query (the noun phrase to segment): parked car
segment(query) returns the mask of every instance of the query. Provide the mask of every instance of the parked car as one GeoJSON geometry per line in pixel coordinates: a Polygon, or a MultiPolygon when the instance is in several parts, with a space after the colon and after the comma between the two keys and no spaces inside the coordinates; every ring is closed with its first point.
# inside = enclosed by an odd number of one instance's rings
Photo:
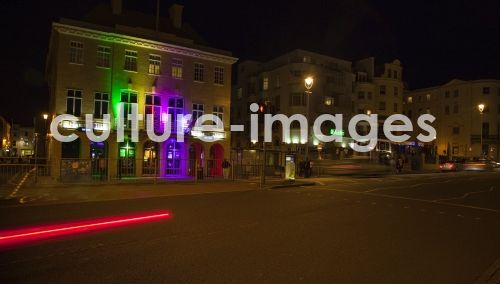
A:
{"type": "Polygon", "coordinates": [[[441,171],[442,172],[459,171],[463,170],[463,165],[462,161],[456,160],[452,161],[446,161],[440,164],[439,167],[441,171]]]}
{"type": "Polygon", "coordinates": [[[475,159],[467,160],[463,165],[463,169],[467,171],[488,171],[492,170],[494,166],[493,165],[491,161],[492,160],[483,159],[479,159],[475,159]]]}

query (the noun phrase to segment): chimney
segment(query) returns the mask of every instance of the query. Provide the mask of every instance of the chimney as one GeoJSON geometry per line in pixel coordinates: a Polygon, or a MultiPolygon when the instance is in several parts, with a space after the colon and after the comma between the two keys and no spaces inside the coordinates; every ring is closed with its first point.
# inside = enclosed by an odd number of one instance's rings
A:
{"type": "Polygon", "coordinates": [[[184,7],[182,5],[176,4],[175,3],[170,6],[169,11],[170,20],[174,28],[180,29],[182,25],[182,12],[184,7]]]}
{"type": "Polygon", "coordinates": [[[115,15],[120,15],[122,12],[122,0],[111,0],[112,14],[115,15]]]}

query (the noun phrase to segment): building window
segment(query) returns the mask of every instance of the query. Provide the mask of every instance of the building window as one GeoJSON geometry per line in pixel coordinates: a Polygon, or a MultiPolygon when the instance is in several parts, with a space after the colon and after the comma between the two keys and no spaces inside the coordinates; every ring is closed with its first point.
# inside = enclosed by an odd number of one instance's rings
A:
{"type": "Polygon", "coordinates": [[[393,73],[393,78],[396,79],[398,79],[398,73],[395,69],[393,73]]]}
{"type": "Polygon", "coordinates": [[[157,94],[146,94],[145,97],[145,127],[147,130],[147,126],[149,121],[148,115],[152,115],[153,121],[153,129],[156,130],[160,130],[162,125],[161,116],[161,97],[157,94]]]}
{"type": "Polygon", "coordinates": [[[384,102],[379,102],[379,110],[384,111],[386,110],[386,103],[384,102]]]}
{"type": "Polygon", "coordinates": [[[203,104],[199,104],[193,103],[192,108],[192,121],[195,123],[198,118],[201,117],[204,113],[204,106],[203,104]]]}
{"type": "Polygon", "coordinates": [[[172,58],[172,64],[171,69],[172,77],[177,79],[181,79],[183,76],[183,63],[182,59],[176,58],[172,58]]]}
{"type": "Polygon", "coordinates": [[[453,113],[456,113],[454,114],[458,113],[459,109],[459,107],[457,103],[456,102],[453,106],[453,113]]]}
{"type": "Polygon", "coordinates": [[[219,66],[216,66],[214,70],[214,83],[218,85],[224,85],[224,68],[219,66]]]}
{"type": "Polygon", "coordinates": [[[122,91],[120,97],[120,102],[123,106],[123,112],[124,113],[120,114],[121,119],[124,124],[124,126],[130,128],[131,126],[131,121],[127,119],[128,114],[132,114],[132,104],[137,104],[137,93],[132,91],[122,91]]]}
{"type": "Polygon", "coordinates": [[[429,101],[430,101],[431,97],[431,94],[426,94],[426,100],[429,101]]]}
{"type": "Polygon", "coordinates": [[[307,94],[302,92],[298,92],[296,93],[292,93],[291,96],[290,102],[290,106],[306,106],[307,102],[306,101],[307,97],[306,99],[307,94]]]}
{"type": "Polygon", "coordinates": [[[359,92],[358,93],[358,99],[364,99],[365,98],[364,94],[365,93],[361,91],[359,92]]]}
{"type": "Polygon", "coordinates": [[[124,70],[129,71],[137,71],[137,53],[136,51],[126,50],[125,53],[125,59],[124,70]]]}
{"type": "Polygon", "coordinates": [[[111,48],[106,46],[98,46],[97,49],[97,61],[96,63],[97,67],[110,68],[111,62],[111,48]]]}
{"type": "Polygon", "coordinates": [[[237,99],[240,100],[242,99],[243,95],[243,87],[242,89],[241,87],[237,89],[237,99]]]}
{"type": "Polygon", "coordinates": [[[393,111],[397,113],[398,111],[398,104],[396,103],[394,103],[393,107],[393,111]]]}
{"type": "Polygon", "coordinates": [[[171,128],[173,134],[177,131],[177,115],[183,115],[184,113],[184,103],[183,98],[169,98],[168,103],[168,114],[170,115],[171,119],[171,128]]]}
{"type": "Polygon", "coordinates": [[[194,66],[194,81],[200,82],[204,82],[204,64],[200,63],[195,63],[194,66]]]}
{"type": "Polygon", "coordinates": [[[104,114],[108,114],[109,97],[108,93],[97,92],[95,93],[94,104],[94,118],[97,118],[102,119],[104,114]]]}
{"type": "Polygon", "coordinates": [[[445,114],[448,115],[450,114],[450,108],[447,104],[445,107],[445,114]]]}
{"type": "Polygon", "coordinates": [[[280,97],[278,94],[276,97],[275,95],[275,111],[280,111],[281,106],[281,102],[280,97]]]}
{"type": "Polygon", "coordinates": [[[407,103],[411,104],[413,102],[413,98],[411,96],[407,98],[407,103]]]}
{"type": "Polygon", "coordinates": [[[82,42],[74,41],[70,41],[69,56],[69,61],[70,63],[79,64],[83,64],[83,44],[82,42]]]}
{"type": "Polygon", "coordinates": [[[454,95],[452,96],[457,97],[459,96],[459,90],[457,89],[458,90],[454,90],[454,95]]]}
{"type": "Polygon", "coordinates": [[[161,58],[161,56],[152,54],[150,54],[149,57],[149,65],[148,72],[149,74],[158,75],[160,74],[161,58]]]}
{"type": "Polygon", "coordinates": [[[333,106],[334,101],[333,97],[326,96],[324,99],[324,104],[327,106],[333,106]]]}
{"type": "Polygon", "coordinates": [[[82,96],[82,91],[80,90],[68,89],[67,92],[66,108],[66,112],[67,114],[71,114],[77,117],[81,117],[82,96]]]}
{"type": "MultiPolygon", "coordinates": [[[[220,119],[220,122],[223,122],[223,118],[224,110],[223,106],[215,106],[214,104],[212,114],[216,116],[220,119]]],[[[222,128],[223,126],[223,124],[216,124],[218,128],[222,128]]]]}
{"type": "Polygon", "coordinates": [[[388,77],[391,78],[392,78],[392,70],[390,69],[388,69],[388,77]]]}
{"type": "Polygon", "coordinates": [[[263,80],[263,90],[268,90],[269,86],[269,79],[268,77],[264,77],[263,80]]]}
{"type": "MultiPolygon", "coordinates": [[[[280,78],[278,74],[276,77],[275,87],[277,88],[280,88],[280,78]]],[[[500,93],[500,88],[499,90],[499,95],[500,93]]]]}
{"type": "Polygon", "coordinates": [[[381,85],[380,88],[380,95],[385,95],[386,93],[386,86],[385,85],[381,85]]]}
{"type": "Polygon", "coordinates": [[[483,87],[483,94],[488,95],[486,94],[490,94],[490,88],[488,87],[483,87]]]}
{"type": "Polygon", "coordinates": [[[482,130],[483,138],[488,138],[489,136],[489,122],[483,122],[482,126],[482,130]]]}
{"type": "Polygon", "coordinates": [[[367,92],[367,99],[371,100],[372,98],[372,92],[367,92]]]}
{"type": "Polygon", "coordinates": [[[399,96],[399,91],[398,87],[394,87],[394,96],[399,96]]]}
{"type": "Polygon", "coordinates": [[[450,96],[450,92],[449,91],[445,91],[445,98],[449,98],[450,96]]]}

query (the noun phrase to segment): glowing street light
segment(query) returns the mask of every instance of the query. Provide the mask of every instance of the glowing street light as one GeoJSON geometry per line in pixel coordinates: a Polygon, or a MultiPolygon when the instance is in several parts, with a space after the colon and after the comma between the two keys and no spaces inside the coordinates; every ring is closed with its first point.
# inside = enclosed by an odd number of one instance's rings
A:
{"type": "Polygon", "coordinates": [[[483,112],[485,108],[485,105],[481,103],[477,106],[480,113],[480,150],[482,156],[483,154],[483,112]]]}
{"type": "Polygon", "coordinates": [[[305,77],[304,83],[305,81],[305,86],[308,91],[312,88],[314,81],[314,79],[310,76],[306,78],[305,77]]]}
{"type": "Polygon", "coordinates": [[[44,113],[46,114],[43,114],[43,119],[46,120],[48,119],[48,114],[44,113]]]}

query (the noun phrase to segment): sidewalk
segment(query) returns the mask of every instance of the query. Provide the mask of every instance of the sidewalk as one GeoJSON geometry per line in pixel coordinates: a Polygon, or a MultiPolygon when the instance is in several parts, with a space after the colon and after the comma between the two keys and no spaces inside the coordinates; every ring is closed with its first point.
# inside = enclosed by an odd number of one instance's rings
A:
{"type": "MultiPolygon", "coordinates": [[[[61,184],[34,186],[32,185],[25,185],[13,198],[1,197],[10,205],[20,203],[60,203],[83,202],[112,200],[135,199],[174,196],[183,195],[206,194],[229,192],[238,192],[261,189],[260,184],[258,179],[246,180],[229,180],[215,179],[195,182],[191,180],[171,180],[159,182],[155,184],[150,181],[142,180],[142,184],[138,181],[127,183],[122,182],[118,183],[71,184],[61,184]]],[[[287,187],[293,187],[313,185],[316,183],[306,180],[298,180],[293,183],[287,182],[281,179],[267,179],[263,189],[275,189],[287,187]]]]}

